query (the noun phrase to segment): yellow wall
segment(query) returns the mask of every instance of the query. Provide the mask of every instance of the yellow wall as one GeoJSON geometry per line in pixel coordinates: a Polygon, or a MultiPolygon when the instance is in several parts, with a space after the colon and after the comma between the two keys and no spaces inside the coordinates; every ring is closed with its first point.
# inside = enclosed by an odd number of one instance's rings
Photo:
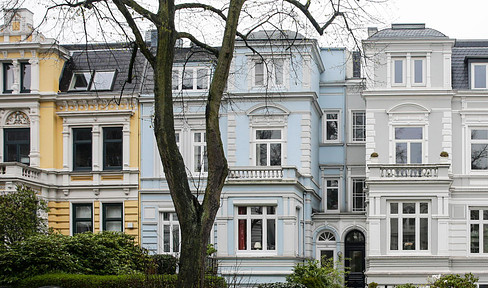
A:
{"type": "Polygon", "coordinates": [[[63,153],[62,138],[62,121],[56,114],[56,104],[52,101],[40,103],[40,127],[39,125],[40,133],[40,168],[51,168],[62,169],[62,157],[63,153]]]}
{"type": "Polygon", "coordinates": [[[130,167],[135,167],[135,168],[139,167],[139,161],[140,149],[139,145],[140,141],[139,136],[139,129],[140,125],[139,120],[139,110],[134,110],[134,114],[132,116],[130,120],[130,129],[131,133],[130,140],[130,167]]]}
{"type": "Polygon", "coordinates": [[[134,236],[136,241],[138,242],[139,240],[139,210],[138,201],[136,200],[128,200],[124,202],[124,213],[125,211],[124,220],[125,233],[134,236]],[[128,228],[128,223],[132,223],[133,227],[134,228],[128,228]]]}
{"type": "Polygon", "coordinates": [[[39,79],[39,90],[42,92],[59,92],[59,80],[62,70],[65,61],[55,54],[51,53],[52,54],[43,54],[39,55],[39,79]]]}
{"type": "Polygon", "coordinates": [[[51,201],[48,204],[50,210],[48,216],[48,221],[49,227],[53,228],[55,231],[65,235],[70,235],[70,216],[69,211],[70,203],[66,201],[59,202],[51,201]]]}

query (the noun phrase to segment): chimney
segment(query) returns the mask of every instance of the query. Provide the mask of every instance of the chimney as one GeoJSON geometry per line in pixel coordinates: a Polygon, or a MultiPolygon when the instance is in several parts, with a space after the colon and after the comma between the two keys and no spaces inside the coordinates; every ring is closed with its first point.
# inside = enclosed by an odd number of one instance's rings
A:
{"type": "Polygon", "coordinates": [[[378,28],[376,27],[368,27],[368,37],[370,37],[376,33],[378,32],[378,28]]]}

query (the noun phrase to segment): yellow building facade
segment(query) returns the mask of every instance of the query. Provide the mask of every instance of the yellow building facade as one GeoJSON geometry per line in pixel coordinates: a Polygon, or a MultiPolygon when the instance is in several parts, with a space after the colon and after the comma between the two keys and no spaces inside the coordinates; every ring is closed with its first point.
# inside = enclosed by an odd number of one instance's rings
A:
{"type": "Polygon", "coordinates": [[[1,94],[0,106],[0,190],[13,191],[17,185],[26,185],[39,192],[41,196],[49,201],[48,223],[53,229],[67,235],[89,231],[95,232],[106,230],[122,231],[134,236],[139,240],[139,121],[138,98],[134,89],[124,91],[124,87],[134,88],[136,84],[122,85],[126,80],[128,66],[117,62],[119,55],[132,52],[122,47],[110,48],[108,55],[104,49],[89,57],[102,57],[105,61],[95,60],[93,64],[83,61],[90,51],[82,51],[75,46],[61,46],[55,40],[47,38],[33,30],[33,13],[25,8],[4,13],[4,26],[0,30],[1,94]]]}

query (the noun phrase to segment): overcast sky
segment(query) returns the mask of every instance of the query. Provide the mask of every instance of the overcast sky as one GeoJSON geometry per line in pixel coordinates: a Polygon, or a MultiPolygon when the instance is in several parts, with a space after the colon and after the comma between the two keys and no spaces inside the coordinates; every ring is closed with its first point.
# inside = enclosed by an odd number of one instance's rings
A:
{"type": "Polygon", "coordinates": [[[488,39],[488,0],[393,0],[389,0],[389,9],[391,13],[390,17],[386,16],[386,19],[393,23],[425,23],[427,27],[435,29],[443,33],[451,38],[464,39],[488,39]]]}

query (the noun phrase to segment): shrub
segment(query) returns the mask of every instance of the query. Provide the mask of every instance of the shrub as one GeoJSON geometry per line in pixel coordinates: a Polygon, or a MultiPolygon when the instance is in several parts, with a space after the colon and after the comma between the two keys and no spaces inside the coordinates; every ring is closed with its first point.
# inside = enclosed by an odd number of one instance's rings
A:
{"type": "Polygon", "coordinates": [[[471,273],[466,273],[464,277],[457,274],[449,274],[443,275],[436,279],[430,286],[432,288],[476,288],[477,286],[475,283],[480,279],[476,277],[471,273]]]}
{"type": "Polygon", "coordinates": [[[293,283],[276,282],[276,283],[259,284],[258,288],[305,288],[307,287],[302,284],[298,283],[293,283]]]}
{"type": "Polygon", "coordinates": [[[320,266],[319,261],[315,260],[309,260],[303,264],[297,264],[294,268],[293,273],[286,277],[287,281],[293,283],[299,283],[304,285],[309,288],[338,288],[343,287],[343,279],[344,273],[339,270],[334,268],[334,262],[330,260],[325,262],[326,265],[320,266]]]}
{"type": "Polygon", "coordinates": [[[154,260],[154,261],[157,267],[156,268],[156,273],[159,274],[176,274],[176,271],[178,259],[175,257],[171,255],[163,254],[157,254],[149,256],[154,260]]]}
{"type": "Polygon", "coordinates": [[[444,151],[443,150],[440,154],[440,157],[448,157],[449,156],[448,152],[444,151]]]}
{"type": "Polygon", "coordinates": [[[151,262],[146,252],[134,243],[133,237],[122,233],[110,232],[105,232],[94,234],[90,233],[80,234],[71,237],[57,234],[51,234],[47,235],[41,234],[27,238],[6,248],[0,249],[0,284],[14,283],[26,277],[55,272],[114,275],[141,272],[145,272],[151,262]]]}
{"type": "Polygon", "coordinates": [[[417,287],[410,283],[406,283],[408,284],[403,284],[395,286],[397,288],[415,288],[417,287]]]}
{"type": "MultiPolygon", "coordinates": [[[[19,283],[18,287],[23,288],[39,287],[43,286],[52,285],[60,286],[64,288],[96,288],[100,287],[109,288],[154,288],[158,287],[171,288],[176,288],[177,275],[144,275],[140,274],[126,275],[89,275],[67,274],[46,274],[32,277],[24,280],[19,283]]],[[[205,277],[205,288],[225,288],[226,286],[224,279],[220,277],[205,277]]]]}
{"type": "Polygon", "coordinates": [[[368,288],[377,288],[378,287],[378,283],[374,282],[372,282],[368,284],[368,288]]]}

